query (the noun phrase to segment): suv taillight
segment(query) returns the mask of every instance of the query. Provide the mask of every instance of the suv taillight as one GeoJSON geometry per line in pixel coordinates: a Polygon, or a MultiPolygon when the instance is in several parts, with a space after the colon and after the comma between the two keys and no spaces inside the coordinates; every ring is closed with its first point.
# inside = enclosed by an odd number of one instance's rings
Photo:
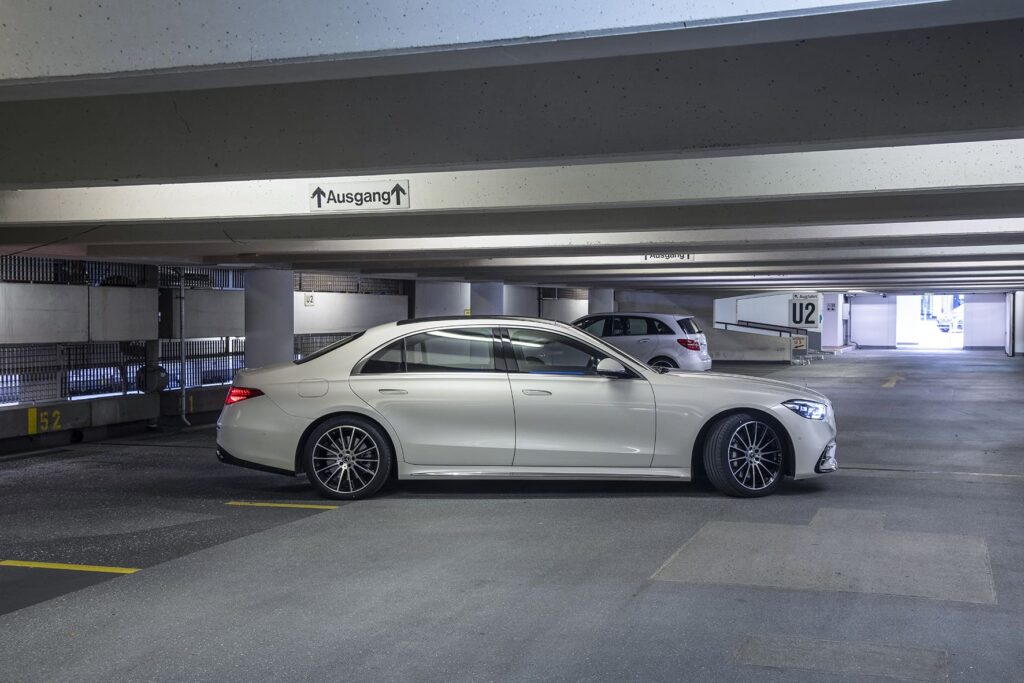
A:
{"type": "Polygon", "coordinates": [[[689,350],[696,351],[700,351],[700,346],[699,341],[691,339],[677,339],[678,343],[689,350]]]}
{"type": "Polygon", "coordinates": [[[264,393],[260,389],[232,386],[227,395],[225,401],[225,405],[229,405],[251,398],[263,395],[264,393]]]}

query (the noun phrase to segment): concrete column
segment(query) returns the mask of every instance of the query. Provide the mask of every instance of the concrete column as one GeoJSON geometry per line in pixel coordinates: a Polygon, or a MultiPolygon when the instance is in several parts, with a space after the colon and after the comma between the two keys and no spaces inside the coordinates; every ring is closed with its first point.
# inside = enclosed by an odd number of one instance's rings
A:
{"type": "Polygon", "coordinates": [[[592,314],[597,313],[602,313],[615,312],[615,304],[614,289],[606,288],[593,288],[589,290],[588,313],[592,314]]]}
{"type": "Polygon", "coordinates": [[[823,293],[822,314],[821,343],[823,347],[837,347],[843,345],[843,321],[842,317],[843,295],[839,293],[823,293]]]}
{"type": "Polygon", "coordinates": [[[504,284],[500,282],[482,282],[471,284],[470,308],[473,315],[504,315],[504,284]]]}
{"type": "Polygon", "coordinates": [[[250,368],[291,361],[294,353],[294,295],[293,272],[289,270],[251,270],[246,273],[245,298],[245,365],[250,368]]]}
{"type": "Polygon", "coordinates": [[[1016,291],[1014,297],[1013,321],[1014,341],[1014,355],[1024,355],[1024,291],[1016,291]]]}
{"type": "Polygon", "coordinates": [[[415,317],[425,317],[463,315],[466,309],[470,309],[470,287],[469,283],[433,281],[415,281],[415,317]]]}

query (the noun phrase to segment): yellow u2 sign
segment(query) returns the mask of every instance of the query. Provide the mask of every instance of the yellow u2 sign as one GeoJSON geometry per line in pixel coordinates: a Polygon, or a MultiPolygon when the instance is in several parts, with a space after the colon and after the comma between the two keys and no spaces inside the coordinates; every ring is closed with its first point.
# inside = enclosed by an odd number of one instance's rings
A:
{"type": "Polygon", "coordinates": [[[61,410],[57,408],[40,410],[34,407],[27,410],[27,430],[29,435],[33,435],[39,433],[58,431],[62,429],[61,416],[61,410]]]}

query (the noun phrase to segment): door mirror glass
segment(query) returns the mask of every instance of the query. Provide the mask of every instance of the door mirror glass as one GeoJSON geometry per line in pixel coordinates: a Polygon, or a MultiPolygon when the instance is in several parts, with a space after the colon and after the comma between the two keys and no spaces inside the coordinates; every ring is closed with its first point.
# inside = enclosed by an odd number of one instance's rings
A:
{"type": "Polygon", "coordinates": [[[622,378],[631,376],[624,366],[617,360],[610,358],[603,358],[598,364],[596,370],[597,374],[604,377],[622,378]]]}

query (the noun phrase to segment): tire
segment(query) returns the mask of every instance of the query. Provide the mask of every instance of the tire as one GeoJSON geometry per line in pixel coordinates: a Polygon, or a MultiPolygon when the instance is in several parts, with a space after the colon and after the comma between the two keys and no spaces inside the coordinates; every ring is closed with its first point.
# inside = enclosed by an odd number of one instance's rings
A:
{"type": "Polygon", "coordinates": [[[655,368],[678,369],[678,364],[670,358],[661,356],[651,359],[648,363],[648,365],[655,368]]]}
{"type": "Polygon", "coordinates": [[[703,449],[703,462],[708,477],[717,490],[727,495],[738,497],[757,497],[769,495],[779,488],[784,478],[785,446],[776,426],[764,419],[746,414],[736,414],[722,418],[713,424],[706,438],[703,449]]]}
{"type": "Polygon", "coordinates": [[[367,498],[378,492],[388,479],[392,466],[393,450],[384,432],[370,420],[356,416],[338,416],[327,420],[316,428],[308,437],[303,448],[303,462],[308,479],[322,496],[333,499],[348,500],[367,498]]]}

